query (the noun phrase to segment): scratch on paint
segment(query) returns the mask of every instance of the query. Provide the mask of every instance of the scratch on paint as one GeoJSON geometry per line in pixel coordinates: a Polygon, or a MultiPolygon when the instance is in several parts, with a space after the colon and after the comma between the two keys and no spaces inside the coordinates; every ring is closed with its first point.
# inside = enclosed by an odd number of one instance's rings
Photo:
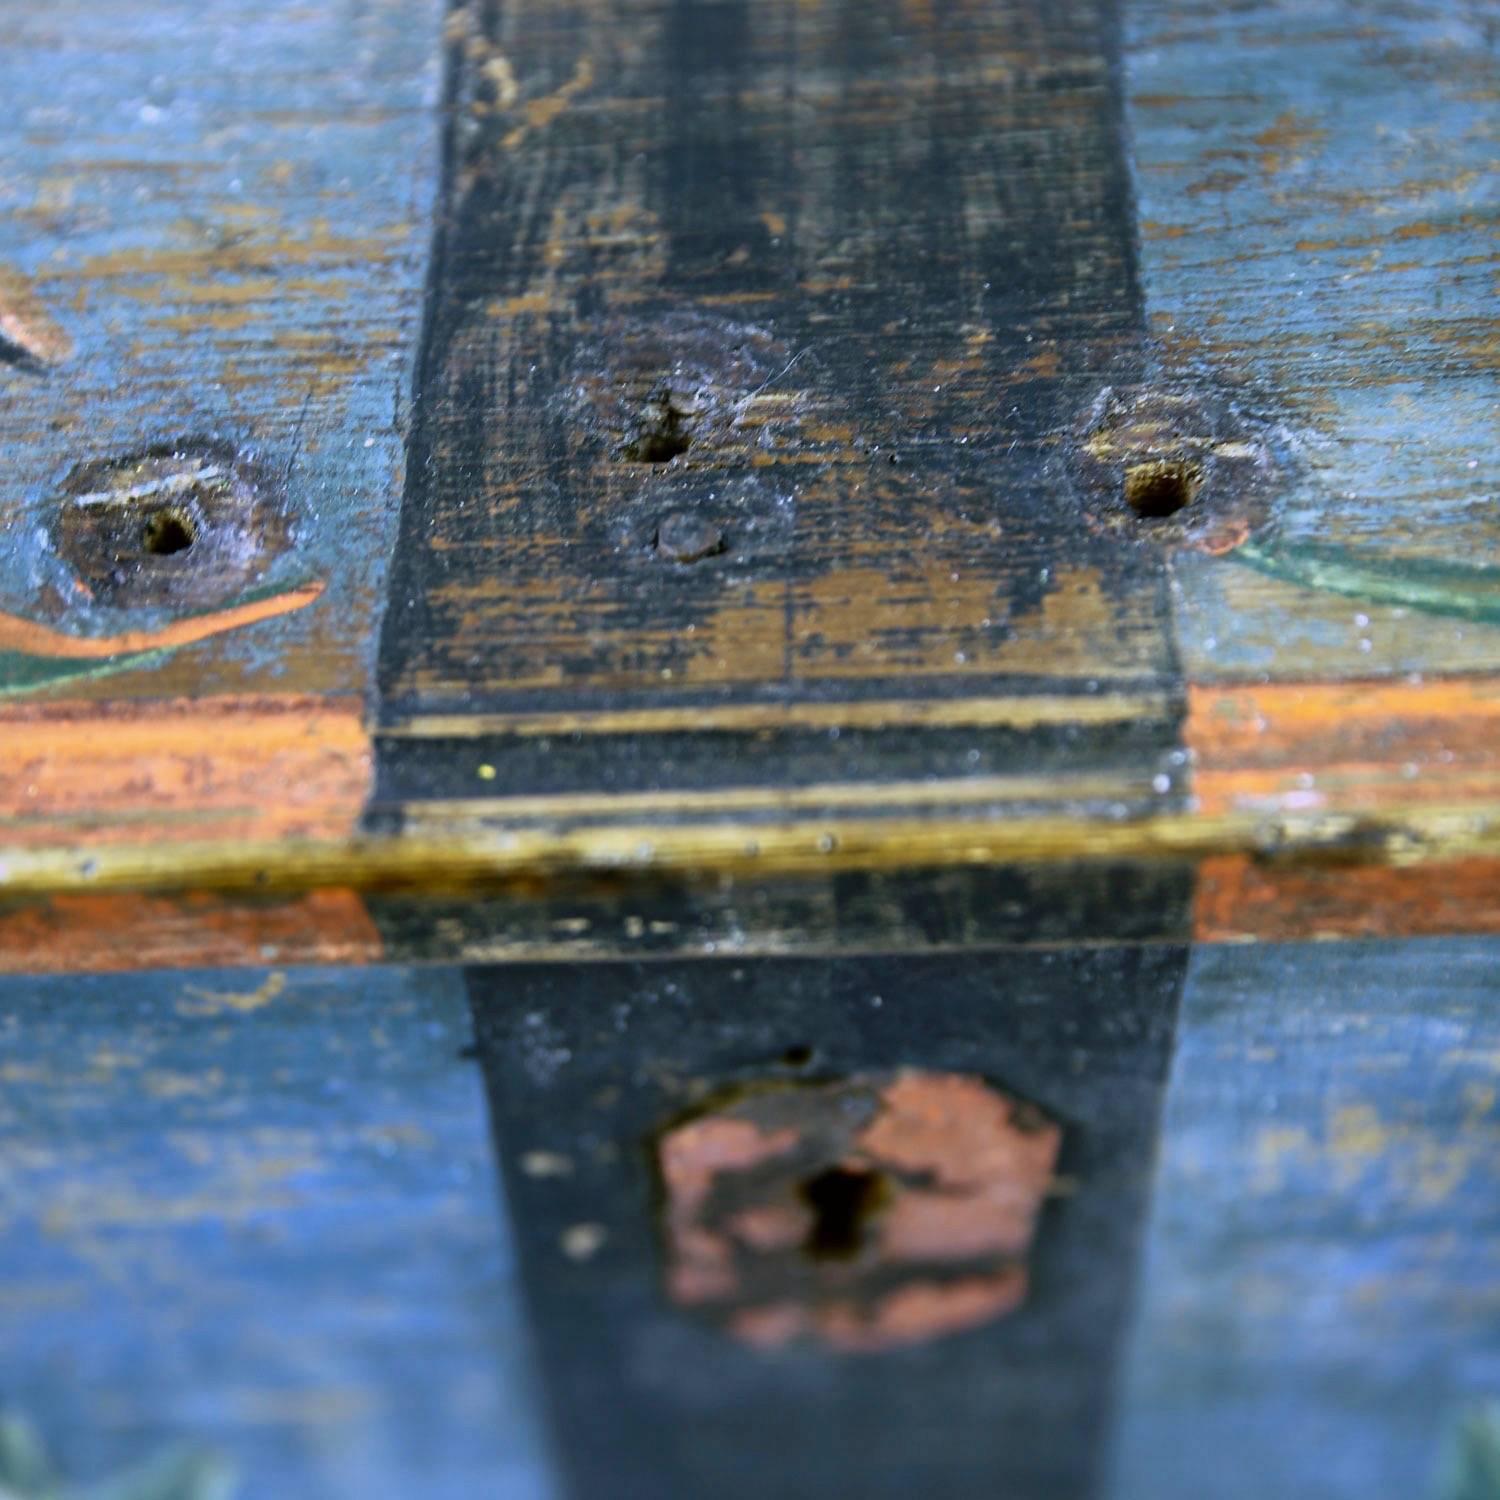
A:
{"type": "Polygon", "coordinates": [[[498,107],[507,110],[514,106],[519,96],[519,88],[511,63],[502,53],[495,53],[481,65],[480,72],[494,86],[498,107]]]}
{"type": "Polygon", "coordinates": [[[1293,1172],[1326,1172],[1339,1193],[1374,1185],[1374,1174],[1383,1173],[1391,1190],[1416,1206],[1436,1206],[1449,1200],[1493,1155],[1492,1093],[1487,1090],[1464,1090],[1466,1138],[1451,1142],[1435,1138],[1418,1124],[1383,1121],[1375,1107],[1360,1102],[1331,1107],[1318,1140],[1303,1127],[1268,1127],[1260,1132],[1255,1143],[1254,1190],[1265,1195],[1284,1191],[1293,1172]]]}

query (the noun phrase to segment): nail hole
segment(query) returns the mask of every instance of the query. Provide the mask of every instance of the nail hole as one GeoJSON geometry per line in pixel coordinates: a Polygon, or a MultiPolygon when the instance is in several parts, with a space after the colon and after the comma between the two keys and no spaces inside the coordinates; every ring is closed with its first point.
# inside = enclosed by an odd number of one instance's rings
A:
{"type": "Polygon", "coordinates": [[[620,450],[627,460],[652,464],[666,463],[686,452],[692,443],[691,414],[675,405],[670,392],[657,392],[648,400],[635,436],[620,450]]]}
{"type": "Polygon", "coordinates": [[[1124,479],[1124,498],[1138,517],[1149,520],[1166,518],[1176,514],[1194,501],[1202,484],[1202,472],[1195,465],[1169,462],[1150,462],[1132,465],[1126,469],[1124,479]]]}
{"type": "Polygon", "coordinates": [[[890,1191],[886,1176],[880,1172],[839,1166],[828,1169],[801,1184],[801,1195],[814,1214],[814,1222],[803,1247],[806,1254],[817,1260],[839,1260],[855,1258],[861,1248],[869,1223],[888,1201],[890,1191]]]}
{"type": "Polygon", "coordinates": [[[184,512],[172,509],[155,511],[148,519],[142,531],[142,547],[148,554],[162,556],[177,554],[188,550],[196,540],[197,528],[191,517],[184,512]]]}
{"type": "Polygon", "coordinates": [[[793,1068],[805,1068],[813,1061],[814,1051],[809,1045],[799,1044],[788,1047],[782,1054],[782,1061],[785,1066],[793,1068]]]}

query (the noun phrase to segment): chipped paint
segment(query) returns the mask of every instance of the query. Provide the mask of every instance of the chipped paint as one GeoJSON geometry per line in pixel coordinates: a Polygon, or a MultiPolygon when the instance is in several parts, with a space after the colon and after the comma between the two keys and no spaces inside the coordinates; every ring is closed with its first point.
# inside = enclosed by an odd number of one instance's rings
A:
{"type": "Polygon", "coordinates": [[[666,1130],[656,1147],[666,1201],[667,1285],[673,1299],[711,1317],[735,1336],[764,1349],[811,1337],[845,1353],[870,1353],[932,1340],[1011,1312],[1025,1299],[1027,1257],[1061,1142],[1057,1126],[974,1077],[903,1071],[893,1076],[755,1089],[666,1130]]]}

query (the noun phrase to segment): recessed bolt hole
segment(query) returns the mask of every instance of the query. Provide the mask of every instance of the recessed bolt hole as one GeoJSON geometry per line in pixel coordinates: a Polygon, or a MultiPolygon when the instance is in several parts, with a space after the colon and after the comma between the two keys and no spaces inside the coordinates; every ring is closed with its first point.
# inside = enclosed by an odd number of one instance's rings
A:
{"type": "Polygon", "coordinates": [[[788,1047],[782,1055],[782,1064],[790,1068],[804,1068],[812,1063],[814,1056],[814,1051],[809,1045],[799,1044],[788,1047]]]}
{"type": "Polygon", "coordinates": [[[686,452],[692,441],[690,414],[674,404],[670,393],[657,393],[648,401],[635,435],[621,450],[623,456],[630,461],[654,464],[666,463],[686,452]]]}
{"type": "Polygon", "coordinates": [[[1170,462],[1149,462],[1128,466],[1124,478],[1124,498],[1138,517],[1147,520],[1164,519],[1174,515],[1193,502],[1202,486],[1202,472],[1195,465],[1170,462]]]}
{"type": "Polygon", "coordinates": [[[191,517],[179,510],[165,509],[156,512],[148,518],[142,532],[142,548],[149,554],[159,556],[173,555],[189,550],[196,540],[197,528],[191,517]]]}
{"type": "Polygon", "coordinates": [[[801,1196],[814,1213],[814,1223],[803,1245],[804,1253],[816,1260],[844,1260],[854,1258],[861,1249],[869,1223],[885,1205],[891,1193],[885,1174],[875,1171],[838,1166],[829,1168],[801,1184],[801,1196]]]}

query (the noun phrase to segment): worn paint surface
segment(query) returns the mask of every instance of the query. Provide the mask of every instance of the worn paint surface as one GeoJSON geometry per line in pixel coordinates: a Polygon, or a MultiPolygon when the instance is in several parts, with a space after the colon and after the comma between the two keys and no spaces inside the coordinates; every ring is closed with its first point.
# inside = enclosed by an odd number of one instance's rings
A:
{"type": "MultiPolygon", "coordinates": [[[[10,213],[0,234],[0,377],[13,464],[0,555],[0,730],[2,867],[13,903],[53,911],[84,894],[274,891],[293,903],[340,891],[352,926],[322,951],[494,958],[633,950],[636,924],[670,924],[687,951],[866,942],[839,918],[845,877],[881,884],[890,931],[948,944],[1010,935],[983,912],[994,865],[1148,882],[1206,860],[1198,894],[1164,903],[1152,937],[1297,934],[1295,896],[1257,896],[1253,922],[1224,909],[1242,870],[1272,890],[1331,889],[1329,869],[1365,864],[1383,931],[1487,930],[1494,916],[1475,876],[1500,850],[1500,802],[1478,705],[1494,682],[1494,520],[1484,451],[1496,404],[1490,309],[1494,40],[1472,6],[1349,4],[996,6],[666,4],[458,6],[440,27],[436,0],[337,8],[156,7],[127,33],[82,1],[5,21],[15,120],[0,142],[10,213]],[[1330,722],[1363,697],[1364,747],[1307,734],[1223,735],[1218,708],[1265,677],[1321,698],[1330,722]],[[131,462],[182,443],[223,471],[258,476],[263,537],[247,549],[223,493],[131,462]],[[178,507],[150,550],[105,490],[127,479],[137,502],[178,507]],[[337,746],[286,746],[271,701],[338,727],[337,746]],[[130,764],[102,778],[88,742],[135,718],[130,764]],[[573,896],[601,873],[653,895],[643,911],[573,896]],[[103,535],[146,551],[112,569],[77,556],[103,535]],[[237,714],[247,735],[221,749],[193,726],[237,714]],[[400,485],[406,486],[393,576],[382,581],[400,485]],[[417,366],[410,474],[399,454],[417,366]],[[233,561],[223,580],[193,574],[195,558],[233,561]],[[447,121],[430,108],[447,50],[447,121]],[[935,924],[930,887],[954,892],[935,924]]],[[[1318,918],[1319,936],[1369,929],[1355,900],[1318,918]]],[[[192,962],[195,937],[180,923],[153,948],[192,962]]],[[[1142,934],[1091,902],[1094,938],[1142,934]]]]}
{"type": "Polygon", "coordinates": [[[1124,7],[1126,92],[1141,235],[1140,274],[1147,312],[1168,364],[1188,378],[1226,381],[1273,423],[1297,458],[1257,547],[1221,558],[1186,555],[1173,561],[1176,624],[1184,666],[1191,678],[1385,678],[1413,672],[1493,671],[1500,653],[1494,610],[1474,606],[1475,595],[1493,600],[1500,562],[1493,449],[1500,418],[1500,327],[1495,314],[1496,108],[1500,87],[1493,16],[1480,4],[1270,0],[1229,8],[1204,0],[1134,0],[1124,7]]]}
{"type": "MultiPolygon", "coordinates": [[[[1495,1268],[1496,944],[1446,941],[1157,950],[1125,949],[902,959],[492,969],[468,975],[471,1033],[460,978],[449,971],[262,971],[8,981],[0,986],[0,1343],[0,1407],[26,1411],[72,1480],[118,1473],[184,1442],[238,1473],[243,1494],[325,1495],[699,1493],[709,1472],[722,1492],[825,1493],[837,1474],[861,1493],[970,1493],[976,1467],[1020,1496],[1259,1494],[1465,1496],[1456,1476],[1481,1473],[1500,1360],[1495,1268]],[[669,1298],[670,1247],[653,1187],[652,1132],[706,1116],[716,1090],[845,1079],[905,1067],[985,1080],[1036,1103],[1065,1130],[1056,1178],[1028,1253],[1028,1299],[996,1324],[858,1358],[760,1339],[748,1348],[669,1298]],[[475,1036],[512,1213],[495,1216],[492,1152],[466,1042],[475,1036]],[[562,1462],[556,1474],[528,1414],[530,1380],[544,1381],[562,1462]]],[[[922,1109],[871,1146],[911,1165],[927,1160],[922,1109]]]]}
{"type": "Polygon", "coordinates": [[[329,589],[314,616],[218,640],[148,672],[108,683],[110,696],[359,687],[378,608],[402,463],[401,424],[434,202],[439,14],[437,0],[388,0],[362,7],[158,4],[126,7],[74,1],[12,11],[0,22],[7,119],[0,137],[0,260],[68,334],[73,348],[42,371],[0,366],[7,465],[0,607],[80,637],[165,622],[146,602],[93,603],[43,536],[63,477],[73,466],[139,452],[147,445],[217,437],[287,477],[297,544],[264,574],[263,586],[282,589],[316,579],[329,589]]]}
{"type": "Polygon", "coordinates": [[[441,0],[382,0],[361,7],[176,3],[123,6],[69,0],[0,17],[0,83],[9,105],[0,132],[0,355],[0,437],[7,459],[0,513],[0,777],[24,782],[25,808],[5,800],[3,843],[85,844],[96,837],[153,842],[161,822],[194,828],[199,839],[225,837],[216,789],[246,775],[264,777],[250,821],[270,836],[347,831],[367,789],[357,773],[332,791],[289,780],[277,736],[253,746],[258,702],[271,695],[336,714],[366,691],[403,468],[406,413],[437,184],[441,0]],[[139,789],[136,805],[121,807],[107,784],[91,806],[75,796],[95,770],[95,754],[77,739],[50,746],[40,769],[24,725],[39,696],[83,721],[85,703],[102,703],[92,734],[102,742],[122,723],[132,742],[118,778],[139,789]],[[110,509],[111,468],[146,452],[209,454],[214,473],[175,491],[161,474],[137,473],[129,502],[110,509]],[[258,474],[262,498],[241,513],[214,507],[215,473],[235,467],[258,474]],[[212,735],[188,736],[167,702],[242,721],[226,761],[212,735]],[[199,770],[186,780],[161,767],[187,749],[199,770]],[[187,518],[187,532],[152,530],[162,516],[187,518]]]}
{"type": "Polygon", "coordinates": [[[0,1406],[29,1416],[71,1481],[94,1481],[182,1442],[210,1450],[237,1472],[243,1496],[371,1497],[547,1496],[529,1393],[524,1319],[514,1299],[508,1236],[496,1206],[482,1094],[472,1063],[460,1056],[471,1035],[463,987],[452,972],[385,969],[370,972],[273,970],[7,981],[0,993],[0,1406]]]}
{"type": "MultiPolygon", "coordinates": [[[[458,4],[115,5],[69,0],[0,19],[0,443],[0,968],[61,975],[0,985],[0,1401],[26,1408],[74,1479],[90,1480],[192,1439],[238,1467],[249,1493],[299,1495],[884,1493],[1097,1495],[1112,1430],[1120,1495],[1453,1493],[1484,1466],[1496,1390],[1493,943],[1202,950],[1193,958],[1153,1208],[1148,1193],[1185,949],[1148,944],[1496,931],[1500,833],[1496,734],[1494,23],[1464,0],[929,4],[847,0],[458,4]],[[909,1215],[842,1178],[769,1204],[661,1201],[651,1151],[768,1077],[858,1109],[849,1080],[940,1075],[1036,1104],[1060,1131],[1007,1206],[1004,1265],[943,1304],[870,1247],[997,1246],[994,1214],[909,1215]],[[465,983],[496,1136],[487,1147],[456,976],[388,970],[79,978],[80,970],[312,960],[604,958],[734,954],[729,963],[472,970],[465,983]],[[704,1229],[775,1257],[775,1297],[704,1300],[704,1229]],[[531,1425],[520,1285],[530,1299],[562,1472],[531,1425]],[[517,1210],[518,1283],[490,1196],[496,1160],[517,1210]],[[839,1313],[842,1266],[868,1279],[864,1317],[839,1313]],[[773,963],[764,954],[843,947],[888,956],[773,963]],[[1119,1412],[1110,1399],[1131,1308],[1138,1312],[1119,1412]]],[[[906,1117],[879,1160],[918,1160],[906,1117]]],[[[691,1188],[702,1149],[660,1175],[691,1188]]]]}
{"type": "Polygon", "coordinates": [[[1441,1487],[1443,1460],[1463,1421],[1500,1392],[1500,1112],[1500,952],[1492,940],[1198,949],[1188,970],[1139,1313],[1123,1401],[1114,1500],[1261,1497],[1455,1496],[1486,1491],[1441,1487]]]}
{"type": "MultiPolygon", "coordinates": [[[[694,963],[515,966],[469,971],[476,1034],[562,1468],[572,1495],[973,1495],[976,1482],[1015,1496],[1087,1496],[1099,1476],[1111,1377],[1134,1277],[1185,949],[1121,947],[1007,955],[694,963]],[[717,1094],[774,1080],[832,1083],[904,1070],[974,1079],[1033,1106],[1062,1131],[1056,1190],[1045,1198],[1028,1258],[1026,1299],[997,1320],[994,1303],[943,1336],[936,1299],[915,1298],[900,1315],[928,1335],[873,1352],[841,1352],[816,1339],[735,1339],[705,1310],[671,1301],[673,1200],[657,1191],[655,1145],[663,1129],[712,1112],[717,1094]]],[[[877,1130],[871,1150],[913,1166],[933,1146],[919,1110],[890,1135],[877,1130]]],[[[865,1292],[941,1279],[853,1260],[865,1292]]],[[[832,1289],[822,1277],[786,1283],[792,1309],[811,1313],[832,1289]]],[[[844,1100],[858,1112],[860,1089],[850,1088],[844,1100]]],[[[834,1323],[854,1336],[858,1318],[834,1323]]]]}

